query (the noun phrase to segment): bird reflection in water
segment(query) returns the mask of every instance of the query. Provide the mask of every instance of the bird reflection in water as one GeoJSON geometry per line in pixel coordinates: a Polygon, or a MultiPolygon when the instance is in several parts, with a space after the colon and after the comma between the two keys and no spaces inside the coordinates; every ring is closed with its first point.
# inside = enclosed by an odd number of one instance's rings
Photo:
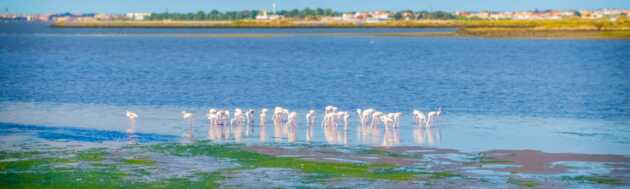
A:
{"type": "Polygon", "coordinates": [[[384,127],[384,131],[383,138],[382,146],[390,146],[399,145],[400,143],[400,137],[399,129],[394,127],[384,127]]]}
{"type": "Polygon", "coordinates": [[[325,140],[329,144],[339,144],[346,145],[348,144],[348,140],[347,138],[348,134],[348,130],[344,129],[343,125],[340,126],[334,125],[330,126],[327,126],[323,127],[325,140]]]}
{"type": "Polygon", "coordinates": [[[364,126],[359,125],[356,130],[360,132],[356,132],[359,134],[359,143],[369,145],[376,145],[380,144],[381,140],[380,132],[380,128],[376,127],[364,126]]]}
{"type": "Polygon", "coordinates": [[[126,111],[126,115],[129,119],[130,123],[130,126],[127,130],[128,138],[128,143],[131,144],[136,144],[138,143],[137,136],[135,133],[136,124],[136,120],[138,117],[139,116],[135,113],[130,111],[126,111]]]}
{"type": "Polygon", "coordinates": [[[193,122],[194,122],[193,118],[193,114],[189,112],[183,111],[181,113],[182,117],[186,122],[187,123],[187,127],[185,132],[182,138],[184,143],[190,143],[194,142],[193,131],[193,122]]]}
{"type": "Polygon", "coordinates": [[[413,129],[413,138],[415,143],[421,145],[432,145],[439,144],[441,140],[441,136],[439,128],[425,128],[417,127],[413,129]]]}

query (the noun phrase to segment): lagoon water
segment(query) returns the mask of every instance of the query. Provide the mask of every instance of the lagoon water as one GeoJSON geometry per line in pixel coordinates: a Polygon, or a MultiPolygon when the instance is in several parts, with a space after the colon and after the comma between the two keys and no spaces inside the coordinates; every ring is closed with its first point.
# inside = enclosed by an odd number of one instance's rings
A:
{"type": "Polygon", "coordinates": [[[488,39],[460,37],[388,37],[370,34],[376,32],[400,32],[451,31],[447,29],[139,29],[57,29],[35,24],[1,23],[0,28],[0,123],[11,124],[80,128],[123,132],[130,125],[123,111],[132,110],[139,114],[137,133],[182,136],[186,131],[186,124],[180,117],[179,111],[186,110],[196,113],[193,132],[194,139],[249,143],[268,142],[323,143],[345,145],[423,145],[474,151],[497,149],[535,149],[550,152],[563,152],[630,155],[630,40],[566,40],[488,39]],[[292,140],[285,131],[277,136],[271,123],[263,129],[257,127],[226,131],[231,137],[224,138],[211,135],[204,115],[208,108],[271,108],[281,106],[298,112],[298,126],[292,140]],[[320,120],[325,105],[334,105],[352,113],[351,126],[348,131],[338,130],[331,134],[316,126],[312,140],[307,141],[304,114],[308,109],[316,109],[320,120]],[[355,109],[369,107],[388,112],[403,111],[401,129],[393,131],[380,130],[377,135],[364,135],[356,126],[355,109]],[[412,109],[434,111],[439,105],[445,110],[436,127],[430,130],[417,129],[412,126],[410,113],[412,109]],[[252,37],[195,35],[208,33],[215,34],[244,33],[285,35],[252,37]]]}

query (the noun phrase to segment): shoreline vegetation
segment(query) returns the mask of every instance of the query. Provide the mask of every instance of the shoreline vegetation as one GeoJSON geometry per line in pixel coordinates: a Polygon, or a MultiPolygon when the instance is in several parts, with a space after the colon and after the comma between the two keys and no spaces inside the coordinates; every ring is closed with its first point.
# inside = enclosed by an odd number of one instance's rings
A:
{"type": "MultiPolygon", "coordinates": [[[[157,21],[136,21],[124,20],[102,21],[64,21],[54,22],[50,26],[56,28],[453,28],[457,30],[450,32],[378,32],[368,33],[368,35],[383,36],[406,36],[410,37],[435,36],[468,36],[488,38],[550,38],[573,39],[630,39],[630,22],[624,19],[615,21],[603,20],[568,19],[562,20],[426,20],[404,21],[390,21],[370,23],[360,22],[326,21],[307,21],[285,20],[262,21],[256,20],[218,21],[175,21],[171,20],[157,21]]],[[[344,33],[323,33],[319,35],[328,35],[333,34],[344,35],[344,33]]],[[[266,38],[283,34],[264,34],[266,38]]]]}

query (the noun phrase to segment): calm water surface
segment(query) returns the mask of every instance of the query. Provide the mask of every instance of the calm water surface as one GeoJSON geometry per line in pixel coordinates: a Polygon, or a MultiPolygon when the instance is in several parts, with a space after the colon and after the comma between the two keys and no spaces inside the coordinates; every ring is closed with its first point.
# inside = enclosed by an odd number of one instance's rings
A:
{"type": "Polygon", "coordinates": [[[434,37],[383,37],[361,34],[373,32],[402,32],[447,31],[451,30],[393,29],[80,29],[54,29],[39,25],[11,24],[1,23],[0,28],[0,122],[60,127],[75,127],[124,132],[130,125],[123,112],[128,108],[139,113],[138,132],[175,135],[180,136],[187,131],[185,122],[179,116],[179,111],[188,110],[197,113],[192,134],[196,140],[208,139],[220,141],[259,142],[311,142],[352,145],[428,145],[474,151],[493,149],[535,149],[553,152],[572,152],[630,154],[630,40],[543,40],[434,37]],[[283,106],[298,112],[299,121],[293,139],[289,130],[276,136],[273,126],[265,128],[244,128],[227,131],[229,137],[213,138],[204,115],[208,108],[269,108],[283,106]],[[402,127],[395,131],[378,130],[377,136],[365,135],[356,125],[354,113],[349,131],[337,130],[334,134],[317,127],[312,138],[307,141],[304,114],[309,109],[317,109],[320,120],[323,107],[332,104],[352,113],[357,108],[374,108],[387,112],[404,111],[402,127]],[[444,112],[437,127],[429,131],[412,128],[410,113],[412,109],[431,111],[442,105],[444,112]],[[276,33],[292,35],[256,38],[184,37],[180,34],[276,33]],[[349,33],[353,35],[303,35],[316,32],[333,33],[349,33]]]}

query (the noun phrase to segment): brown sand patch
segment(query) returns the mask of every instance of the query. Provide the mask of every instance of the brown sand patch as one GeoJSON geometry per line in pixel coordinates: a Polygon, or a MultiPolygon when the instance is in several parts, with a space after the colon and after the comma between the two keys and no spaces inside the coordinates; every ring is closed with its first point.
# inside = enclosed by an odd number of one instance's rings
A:
{"type": "Polygon", "coordinates": [[[448,149],[435,148],[418,146],[395,146],[393,147],[378,147],[379,149],[388,151],[393,152],[400,153],[411,152],[425,154],[439,154],[456,153],[460,153],[458,150],[448,149]],[[423,151],[421,152],[413,152],[415,151],[423,151]]]}
{"type": "Polygon", "coordinates": [[[630,158],[619,155],[595,155],[583,154],[561,153],[546,153],[534,150],[492,150],[494,151],[483,152],[487,157],[498,160],[511,164],[516,164],[521,165],[520,167],[498,168],[497,170],[514,172],[535,173],[551,174],[558,173],[562,173],[567,171],[567,167],[557,166],[552,167],[552,163],[560,161],[576,161],[599,162],[605,162],[628,163],[630,162],[630,158]]]}

